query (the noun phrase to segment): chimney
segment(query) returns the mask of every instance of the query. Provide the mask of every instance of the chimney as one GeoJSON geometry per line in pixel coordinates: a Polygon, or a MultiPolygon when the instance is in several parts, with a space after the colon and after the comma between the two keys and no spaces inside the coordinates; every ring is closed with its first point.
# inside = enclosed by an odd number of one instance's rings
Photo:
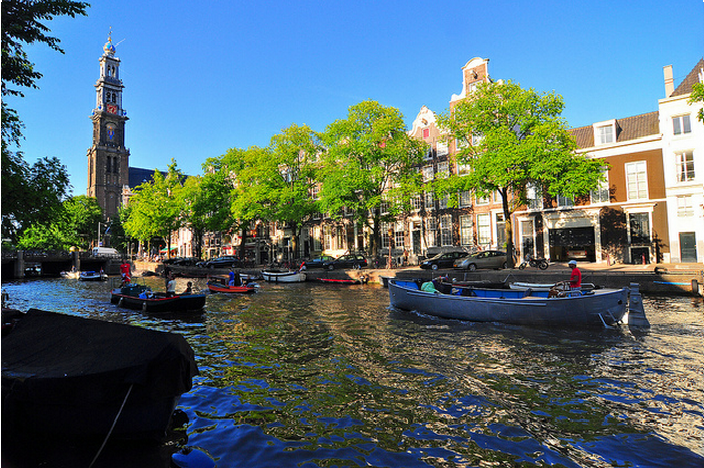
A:
{"type": "Polygon", "coordinates": [[[664,78],[665,84],[666,98],[671,96],[674,91],[674,87],[673,72],[672,65],[664,66],[664,78]]]}

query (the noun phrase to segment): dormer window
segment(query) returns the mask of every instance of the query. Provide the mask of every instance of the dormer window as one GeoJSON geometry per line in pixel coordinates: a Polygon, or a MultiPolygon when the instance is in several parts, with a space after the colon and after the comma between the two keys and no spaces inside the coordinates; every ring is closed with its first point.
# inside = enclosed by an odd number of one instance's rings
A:
{"type": "Polygon", "coordinates": [[[594,139],[595,145],[603,145],[613,143],[616,141],[616,137],[615,120],[610,120],[612,121],[601,122],[593,125],[594,131],[594,139]]]}

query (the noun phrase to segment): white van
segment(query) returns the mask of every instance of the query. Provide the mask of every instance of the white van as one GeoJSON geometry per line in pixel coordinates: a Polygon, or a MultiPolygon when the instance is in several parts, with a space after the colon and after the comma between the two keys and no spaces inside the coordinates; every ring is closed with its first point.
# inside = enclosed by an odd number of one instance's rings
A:
{"type": "Polygon", "coordinates": [[[118,256],[120,255],[118,251],[117,250],[113,248],[103,247],[96,247],[92,249],[92,255],[95,256],[118,256]]]}

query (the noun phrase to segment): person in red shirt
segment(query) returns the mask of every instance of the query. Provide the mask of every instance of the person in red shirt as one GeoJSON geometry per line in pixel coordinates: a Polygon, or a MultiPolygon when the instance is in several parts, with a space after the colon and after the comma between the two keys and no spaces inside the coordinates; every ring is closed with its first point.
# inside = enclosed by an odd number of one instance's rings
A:
{"type": "Polygon", "coordinates": [[[122,286],[124,286],[131,281],[130,275],[131,267],[128,261],[127,262],[126,258],[120,266],[120,270],[122,279],[122,286]]]}
{"type": "Polygon", "coordinates": [[[570,287],[573,289],[581,289],[582,276],[581,272],[577,266],[577,262],[574,260],[570,260],[567,265],[572,268],[572,272],[570,278],[570,287]]]}

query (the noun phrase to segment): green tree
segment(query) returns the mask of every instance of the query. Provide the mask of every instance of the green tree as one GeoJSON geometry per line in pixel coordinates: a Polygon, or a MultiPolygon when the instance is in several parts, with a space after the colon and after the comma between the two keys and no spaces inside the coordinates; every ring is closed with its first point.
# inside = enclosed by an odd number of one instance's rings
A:
{"type": "Polygon", "coordinates": [[[80,195],[67,199],[63,204],[66,222],[66,227],[69,231],[66,237],[72,239],[71,246],[74,245],[83,249],[89,249],[91,241],[97,233],[98,225],[103,219],[103,212],[96,198],[80,195]]]}
{"type": "Polygon", "coordinates": [[[321,136],[327,150],[323,155],[319,178],[322,183],[320,194],[320,209],[334,218],[340,218],[345,208],[353,212],[355,220],[359,226],[367,226],[371,231],[371,253],[375,256],[379,254],[382,222],[393,220],[404,205],[403,201],[415,192],[407,188],[417,184],[419,175],[417,167],[422,163],[424,143],[409,137],[400,111],[396,108],[383,106],[375,101],[368,100],[350,107],[347,118],[336,121],[329,125],[321,136]],[[382,210],[382,206],[387,206],[388,210],[382,210]]]}
{"type": "Polygon", "coordinates": [[[170,252],[170,234],[173,230],[178,229],[183,221],[180,192],[185,177],[177,167],[176,162],[172,160],[166,175],[155,169],[152,181],[146,182],[135,188],[134,194],[130,201],[128,209],[124,211],[122,218],[124,217],[123,228],[127,235],[146,243],[150,242],[152,238],[159,237],[166,240],[170,252]]]}
{"type": "Polygon", "coordinates": [[[299,126],[294,124],[272,137],[267,156],[256,166],[258,182],[263,188],[265,211],[263,215],[267,220],[277,221],[290,227],[293,233],[293,240],[292,244],[294,256],[299,256],[299,240],[302,228],[319,210],[317,202],[312,196],[314,186],[316,185],[317,159],[322,149],[317,135],[307,125],[299,126]]]}
{"type": "Polygon", "coordinates": [[[2,224],[3,238],[7,238],[13,241],[17,239],[18,233],[34,224],[48,225],[61,217],[63,208],[62,203],[68,195],[71,188],[67,168],[56,158],[41,158],[30,167],[20,159],[13,162],[17,164],[14,173],[7,176],[3,173],[2,184],[2,224]]]}
{"type": "MultiPolygon", "coordinates": [[[[691,104],[697,102],[701,103],[704,102],[704,83],[699,82],[694,84],[692,88],[692,92],[689,99],[688,103],[691,104]]],[[[698,110],[697,116],[700,121],[704,123],[704,107],[698,110]]]]}
{"type": "MultiPolygon", "coordinates": [[[[505,83],[483,83],[476,91],[438,119],[439,125],[448,130],[458,149],[455,154],[456,162],[470,169],[466,175],[452,177],[440,182],[441,190],[450,195],[463,190],[472,190],[483,197],[495,192],[501,195],[504,217],[508,252],[513,252],[513,236],[512,215],[518,207],[526,204],[526,189],[529,185],[540,187],[551,196],[574,196],[583,195],[594,189],[603,178],[604,163],[576,154],[574,138],[569,134],[566,123],[560,116],[564,107],[563,99],[554,93],[540,94],[533,89],[523,90],[519,84],[509,81],[505,83]]],[[[513,256],[509,255],[509,266],[513,268],[513,256]]]]}
{"type": "Polygon", "coordinates": [[[2,236],[15,242],[19,231],[28,227],[31,222],[45,223],[57,206],[54,193],[64,193],[68,187],[68,176],[64,185],[54,189],[40,186],[40,181],[61,183],[64,176],[58,172],[47,174],[44,169],[57,169],[58,165],[48,157],[31,167],[25,163],[22,153],[10,151],[12,145],[19,146],[22,138],[22,123],[16,111],[8,106],[7,97],[23,97],[22,88],[38,88],[36,83],[42,76],[25,53],[24,46],[40,42],[63,54],[58,38],[48,35],[50,29],[43,23],[51,20],[56,16],[69,16],[84,15],[89,3],[66,0],[4,0],[2,4],[2,63],[2,159],[1,163],[2,181],[2,236]],[[38,172],[48,177],[41,180],[32,180],[38,172]],[[48,195],[49,199],[43,199],[40,195],[48,195]]]}

